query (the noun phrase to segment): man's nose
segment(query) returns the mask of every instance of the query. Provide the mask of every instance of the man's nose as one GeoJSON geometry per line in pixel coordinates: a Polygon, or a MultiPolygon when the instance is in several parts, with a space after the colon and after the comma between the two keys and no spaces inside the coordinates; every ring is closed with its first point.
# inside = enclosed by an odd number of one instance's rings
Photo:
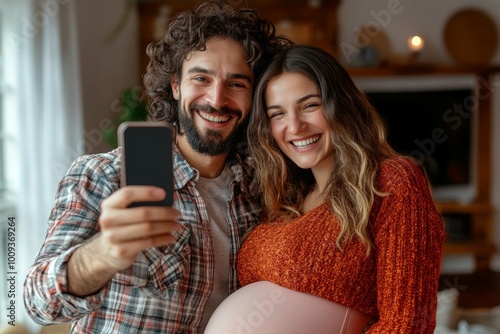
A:
{"type": "Polygon", "coordinates": [[[213,107],[217,109],[221,109],[221,108],[226,106],[227,104],[227,91],[225,86],[221,83],[214,83],[211,87],[207,95],[207,102],[213,107]]]}

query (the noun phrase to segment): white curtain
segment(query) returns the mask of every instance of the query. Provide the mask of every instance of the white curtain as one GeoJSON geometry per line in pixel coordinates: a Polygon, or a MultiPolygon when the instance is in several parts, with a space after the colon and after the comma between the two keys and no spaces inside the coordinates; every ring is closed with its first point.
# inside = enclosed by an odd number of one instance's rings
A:
{"type": "Polygon", "coordinates": [[[17,285],[16,298],[16,322],[26,324],[34,333],[37,327],[26,315],[22,298],[23,284],[27,270],[34,260],[46,234],[48,217],[53,204],[57,184],[73,160],[83,152],[83,127],[75,10],[75,0],[0,0],[2,2],[5,27],[3,32],[7,82],[9,88],[5,103],[8,122],[7,126],[13,139],[7,148],[10,161],[10,184],[14,189],[16,210],[17,285]]]}

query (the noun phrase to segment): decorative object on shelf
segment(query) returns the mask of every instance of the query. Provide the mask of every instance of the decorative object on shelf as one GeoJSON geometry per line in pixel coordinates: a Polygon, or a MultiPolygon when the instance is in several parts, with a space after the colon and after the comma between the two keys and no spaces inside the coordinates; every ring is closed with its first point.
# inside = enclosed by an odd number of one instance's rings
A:
{"type": "Polygon", "coordinates": [[[424,45],[424,41],[422,37],[416,35],[408,38],[408,47],[410,52],[410,56],[409,61],[410,65],[414,65],[417,61],[418,56],[420,55],[423,49],[424,45]]]}
{"type": "Polygon", "coordinates": [[[422,50],[424,45],[424,41],[422,37],[418,36],[411,36],[408,40],[408,45],[409,49],[412,54],[419,54],[422,50]]]}
{"type": "Polygon", "coordinates": [[[496,25],[489,15],[477,9],[468,8],[459,11],[450,17],[445,26],[444,35],[444,42],[449,55],[458,63],[464,65],[485,65],[489,64],[497,49],[498,45],[498,34],[496,25]]]}
{"type": "Polygon", "coordinates": [[[392,55],[392,52],[390,42],[387,36],[382,29],[374,29],[368,24],[367,24],[360,28],[355,28],[356,33],[354,41],[354,45],[359,48],[353,60],[353,64],[349,64],[349,66],[369,67],[382,66],[386,66],[392,55]]]}
{"type": "Polygon", "coordinates": [[[367,46],[367,47],[360,48],[354,59],[354,61],[353,66],[362,67],[375,67],[379,65],[378,51],[376,47],[371,46],[367,46]]]}

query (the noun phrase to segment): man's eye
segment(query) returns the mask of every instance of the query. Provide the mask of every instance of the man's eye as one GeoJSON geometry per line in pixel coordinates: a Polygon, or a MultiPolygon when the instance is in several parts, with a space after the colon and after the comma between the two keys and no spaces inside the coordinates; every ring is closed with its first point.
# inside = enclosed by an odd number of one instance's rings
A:
{"type": "Polygon", "coordinates": [[[202,77],[194,77],[193,80],[202,82],[206,82],[207,80],[206,78],[202,77]]]}
{"type": "Polygon", "coordinates": [[[245,88],[245,85],[241,83],[237,82],[233,82],[235,83],[231,83],[230,86],[230,87],[239,88],[245,88]]]}

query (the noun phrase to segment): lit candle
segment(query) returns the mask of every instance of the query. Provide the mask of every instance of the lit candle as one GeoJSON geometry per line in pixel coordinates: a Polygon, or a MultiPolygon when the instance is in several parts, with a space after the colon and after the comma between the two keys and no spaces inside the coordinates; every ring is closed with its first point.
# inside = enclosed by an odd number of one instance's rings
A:
{"type": "Polygon", "coordinates": [[[424,41],[421,37],[417,36],[413,36],[408,39],[408,44],[409,48],[412,53],[416,53],[422,50],[422,49],[424,45],[424,41]]]}

